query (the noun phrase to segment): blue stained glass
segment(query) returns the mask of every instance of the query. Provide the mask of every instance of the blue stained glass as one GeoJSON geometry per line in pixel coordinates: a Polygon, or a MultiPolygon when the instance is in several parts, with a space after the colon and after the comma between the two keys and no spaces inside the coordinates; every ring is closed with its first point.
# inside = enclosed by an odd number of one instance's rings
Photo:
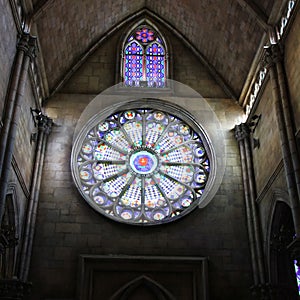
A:
{"type": "Polygon", "coordinates": [[[146,60],[146,75],[148,83],[149,86],[154,87],[164,87],[165,77],[165,66],[164,57],[158,56],[154,56],[147,55],[146,60]]]}
{"type": "Polygon", "coordinates": [[[156,43],[152,43],[148,48],[147,46],[146,55],[146,73],[147,77],[148,85],[152,87],[164,87],[165,75],[165,68],[164,51],[163,47],[159,44],[155,42],[156,43]]]}
{"type": "Polygon", "coordinates": [[[135,42],[133,42],[128,45],[127,46],[125,50],[125,54],[128,55],[128,54],[135,55],[142,55],[143,53],[142,47],[137,43],[135,42]]]}
{"type": "MultiPolygon", "coordinates": [[[[81,141],[75,154],[77,158],[76,175],[84,197],[98,211],[119,221],[136,224],[154,224],[162,222],[168,222],[172,219],[182,216],[196,207],[198,202],[202,195],[210,174],[210,163],[207,150],[203,144],[199,142],[202,136],[182,120],[166,111],[143,108],[136,108],[122,110],[100,119],[80,137],[81,141]],[[91,136],[90,132],[100,132],[104,134],[100,141],[91,136]]],[[[299,269],[295,269],[298,277],[299,269]]]]}
{"type": "Polygon", "coordinates": [[[147,87],[156,87],[160,88],[165,87],[166,69],[165,55],[166,55],[162,40],[158,37],[155,31],[146,27],[140,27],[133,32],[127,40],[129,42],[124,49],[124,65],[123,70],[124,84],[127,86],[140,86],[140,81],[147,82],[147,87]]]}
{"type": "Polygon", "coordinates": [[[143,56],[142,58],[143,51],[142,47],[139,44],[135,42],[130,42],[125,49],[124,68],[124,77],[125,85],[132,86],[137,86],[143,75],[142,67],[143,65],[143,56]]]}
{"type": "Polygon", "coordinates": [[[300,268],[297,264],[297,263],[296,259],[294,262],[294,266],[295,270],[297,283],[298,290],[299,296],[300,294],[300,268]]]}
{"type": "Polygon", "coordinates": [[[151,30],[147,28],[143,28],[136,31],[136,39],[144,43],[147,43],[154,40],[154,32],[151,30]]]}
{"type": "Polygon", "coordinates": [[[158,165],[158,161],[155,155],[154,154],[147,151],[142,150],[135,153],[131,156],[130,161],[130,165],[132,169],[136,172],[140,174],[148,174],[154,171],[158,165]]]}
{"type": "Polygon", "coordinates": [[[132,55],[127,55],[125,58],[125,69],[124,76],[125,84],[129,86],[138,86],[139,81],[142,80],[143,73],[142,66],[143,66],[142,61],[142,56],[132,55]]]}
{"type": "Polygon", "coordinates": [[[147,49],[146,54],[149,55],[163,55],[165,54],[164,51],[163,47],[159,44],[158,43],[154,43],[150,45],[147,49]]]}

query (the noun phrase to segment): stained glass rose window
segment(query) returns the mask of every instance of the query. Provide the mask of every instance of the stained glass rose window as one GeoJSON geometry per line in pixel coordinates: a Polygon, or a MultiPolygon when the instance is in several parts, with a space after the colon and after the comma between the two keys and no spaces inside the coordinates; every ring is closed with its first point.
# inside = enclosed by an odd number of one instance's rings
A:
{"type": "Polygon", "coordinates": [[[95,209],[102,214],[117,221],[133,224],[153,225],[172,221],[185,215],[197,207],[210,177],[210,149],[203,129],[185,116],[181,119],[175,111],[170,112],[166,109],[154,109],[146,107],[121,110],[115,112],[105,117],[96,118],[83,128],[76,141],[72,153],[72,173],[77,186],[85,200],[95,209]]]}

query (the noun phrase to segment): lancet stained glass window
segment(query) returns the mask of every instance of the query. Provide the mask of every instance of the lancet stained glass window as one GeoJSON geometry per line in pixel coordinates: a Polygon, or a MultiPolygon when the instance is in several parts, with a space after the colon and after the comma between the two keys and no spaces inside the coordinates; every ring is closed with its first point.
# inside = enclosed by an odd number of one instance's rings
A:
{"type": "Polygon", "coordinates": [[[91,126],[83,130],[78,139],[76,147],[74,147],[72,155],[73,176],[78,187],[87,202],[99,212],[115,220],[132,224],[138,224],[153,225],[172,221],[186,214],[197,206],[206,186],[210,173],[210,165],[209,152],[200,128],[194,129],[184,121],[173,114],[163,110],[142,108],[119,111],[103,119],[100,119],[91,126]]]}
{"type": "Polygon", "coordinates": [[[166,52],[162,40],[157,32],[148,26],[143,25],[137,28],[131,33],[127,39],[124,49],[123,56],[123,72],[124,84],[125,86],[138,87],[144,86],[150,87],[161,88],[165,87],[166,73],[166,52]]]}
{"type": "Polygon", "coordinates": [[[294,260],[294,265],[296,276],[297,285],[298,289],[298,293],[300,296],[300,268],[297,262],[297,260],[294,260]]]}

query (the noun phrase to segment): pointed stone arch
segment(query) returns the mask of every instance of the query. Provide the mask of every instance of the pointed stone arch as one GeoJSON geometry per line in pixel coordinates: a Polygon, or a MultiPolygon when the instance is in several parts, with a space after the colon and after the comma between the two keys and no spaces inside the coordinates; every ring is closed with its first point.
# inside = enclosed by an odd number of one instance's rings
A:
{"type": "Polygon", "coordinates": [[[10,185],[6,197],[4,214],[2,219],[0,237],[0,278],[12,278],[15,274],[15,269],[17,254],[17,250],[16,246],[18,241],[19,230],[19,226],[18,222],[19,218],[16,193],[14,185],[10,185]]]}
{"type": "Polygon", "coordinates": [[[275,300],[296,299],[297,293],[297,288],[292,259],[290,257],[287,247],[293,240],[295,233],[293,219],[287,193],[281,190],[275,190],[273,194],[270,212],[268,220],[267,235],[267,246],[266,246],[268,270],[268,276],[271,290],[275,300]]]}
{"type": "MultiPolygon", "coordinates": [[[[124,81],[125,74],[124,68],[125,62],[124,60],[126,56],[125,51],[128,46],[133,43],[137,43],[138,47],[140,47],[142,51],[141,59],[143,60],[143,64],[142,68],[144,74],[142,74],[143,80],[147,82],[148,87],[150,82],[146,70],[146,57],[148,58],[151,57],[146,53],[148,48],[153,44],[158,44],[158,48],[161,48],[161,53],[153,56],[157,59],[161,58],[161,64],[158,65],[163,66],[163,72],[164,74],[163,79],[160,80],[162,85],[157,87],[166,87],[165,84],[166,79],[172,78],[172,72],[169,72],[169,68],[173,65],[169,63],[169,41],[167,41],[165,35],[160,29],[157,23],[148,18],[149,17],[144,16],[132,25],[128,26],[127,30],[121,36],[118,49],[119,49],[118,57],[120,57],[120,61],[117,61],[119,71],[116,75],[116,82],[124,81]],[[135,34],[137,30],[141,31],[141,28],[151,31],[152,35],[152,41],[148,40],[148,38],[144,41],[140,39],[135,38],[135,34]]],[[[151,71],[148,73],[152,73],[151,71]]]]}
{"type": "Polygon", "coordinates": [[[166,289],[160,284],[154,280],[148,277],[149,276],[142,275],[127,283],[123,286],[112,296],[110,300],[128,300],[135,296],[136,292],[138,292],[142,289],[139,288],[144,288],[149,291],[148,292],[149,298],[150,300],[152,295],[153,299],[160,300],[175,300],[174,296],[166,289]]]}
{"type": "MultiPolygon", "coordinates": [[[[228,97],[232,98],[233,100],[237,100],[237,96],[233,89],[215,68],[199,50],[177,29],[168,22],[147,8],[144,8],[134,13],[128,16],[128,17],[117,24],[103,35],[83,53],[81,55],[70,67],[68,71],[59,79],[53,89],[49,93],[48,99],[58,92],[71,77],[83,64],[88,58],[91,55],[109,38],[113,36],[117,31],[124,26],[133,22],[137,22],[142,19],[148,18],[162,24],[169,30],[178,38],[182,41],[182,42],[197,58],[203,64],[214,79],[219,85],[228,97]]],[[[119,66],[117,66],[116,77],[116,81],[119,77],[119,66]]],[[[171,60],[169,65],[173,64],[171,60]]],[[[171,70],[168,71],[171,73],[171,70]]]]}

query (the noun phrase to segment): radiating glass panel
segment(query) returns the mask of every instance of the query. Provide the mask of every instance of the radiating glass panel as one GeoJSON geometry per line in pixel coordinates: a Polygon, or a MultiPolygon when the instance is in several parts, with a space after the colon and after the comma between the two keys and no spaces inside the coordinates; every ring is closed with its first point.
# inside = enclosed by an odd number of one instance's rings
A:
{"type": "Polygon", "coordinates": [[[202,141],[201,129],[197,132],[177,116],[166,111],[142,108],[116,112],[104,119],[99,120],[93,127],[87,129],[86,134],[78,144],[78,149],[76,167],[76,176],[85,199],[92,204],[100,212],[119,221],[136,224],[155,224],[169,221],[177,218],[188,212],[196,206],[204,190],[210,174],[210,162],[207,150],[202,141]]]}
{"type": "Polygon", "coordinates": [[[148,28],[144,27],[145,28],[141,28],[136,31],[136,39],[141,42],[143,43],[147,43],[153,41],[155,37],[154,31],[148,28]]]}

